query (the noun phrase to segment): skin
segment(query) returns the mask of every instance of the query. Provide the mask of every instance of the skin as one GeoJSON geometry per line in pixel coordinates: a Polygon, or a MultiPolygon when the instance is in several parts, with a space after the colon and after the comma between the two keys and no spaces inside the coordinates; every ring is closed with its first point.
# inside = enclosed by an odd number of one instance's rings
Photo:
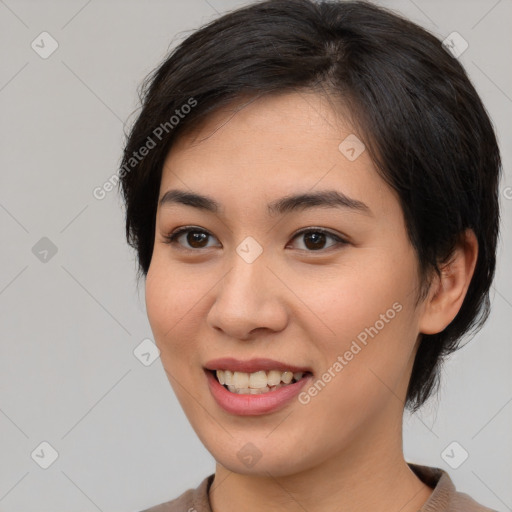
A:
{"type": "Polygon", "coordinates": [[[277,510],[282,511],[417,512],[433,492],[407,467],[402,451],[402,419],[406,392],[420,333],[437,333],[449,324],[461,307],[476,263],[477,241],[469,230],[439,279],[434,277],[427,299],[416,305],[419,282],[417,257],[408,238],[398,197],[377,173],[367,151],[350,162],[337,147],[354,130],[341,114],[335,112],[324,96],[314,93],[289,93],[259,98],[240,109],[219,110],[195,131],[177,140],[164,164],[159,197],[172,188],[208,195],[221,203],[223,210],[215,214],[184,205],[168,204],[158,208],[153,256],[146,280],[146,310],[167,376],[194,430],[218,463],[209,497],[214,512],[277,510]],[[255,357],[266,357],[312,368],[315,378],[320,377],[367,327],[373,326],[397,302],[403,307],[306,406],[295,400],[281,410],[260,416],[236,416],[223,411],[210,394],[203,368],[210,359],[229,356],[245,360],[255,357]],[[349,209],[317,207],[280,216],[267,214],[266,203],[289,194],[333,189],[365,203],[371,209],[371,216],[349,209]],[[184,234],[173,244],[165,243],[165,236],[184,225],[207,231],[211,236],[198,245],[184,234]],[[305,227],[323,228],[347,240],[343,245],[328,236],[318,250],[307,235],[294,236],[305,227]],[[264,251],[253,263],[247,263],[235,250],[248,235],[254,238],[264,251]],[[247,467],[236,455],[250,441],[263,456],[253,467],[247,467]]]}

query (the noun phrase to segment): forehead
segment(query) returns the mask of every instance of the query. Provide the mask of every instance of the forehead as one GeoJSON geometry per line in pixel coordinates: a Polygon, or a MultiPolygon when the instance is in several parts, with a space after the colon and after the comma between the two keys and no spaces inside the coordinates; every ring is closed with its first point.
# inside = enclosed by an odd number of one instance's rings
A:
{"type": "Polygon", "coordinates": [[[246,155],[259,152],[261,143],[274,151],[281,149],[282,151],[291,150],[297,155],[311,152],[321,138],[337,147],[340,139],[354,131],[348,123],[346,117],[339,113],[343,108],[341,104],[339,109],[335,110],[331,101],[325,95],[307,91],[302,92],[271,94],[256,98],[246,96],[236,99],[228,105],[217,109],[203,120],[196,129],[179,136],[168,156],[172,158],[177,153],[188,152],[197,155],[210,152],[215,145],[216,153],[229,152],[231,156],[242,149],[246,155]]]}
{"type": "Polygon", "coordinates": [[[376,171],[368,152],[364,150],[354,160],[351,153],[345,153],[346,145],[355,141],[358,153],[364,145],[357,146],[355,130],[346,119],[323,94],[301,92],[266,96],[253,100],[240,100],[211,114],[198,128],[178,138],[168,154],[163,166],[160,199],[169,188],[187,188],[205,195],[215,196],[221,204],[228,203],[247,208],[249,202],[263,200],[267,203],[286,194],[310,192],[321,189],[335,189],[348,196],[373,205],[372,209],[389,211],[397,202],[397,197],[376,171]]]}

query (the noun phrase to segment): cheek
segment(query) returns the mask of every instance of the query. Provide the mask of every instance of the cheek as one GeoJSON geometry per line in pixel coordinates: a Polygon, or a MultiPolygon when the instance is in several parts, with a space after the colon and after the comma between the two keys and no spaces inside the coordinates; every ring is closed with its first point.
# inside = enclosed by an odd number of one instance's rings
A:
{"type": "Polygon", "coordinates": [[[175,355],[191,347],[193,339],[184,330],[188,324],[186,320],[193,310],[194,304],[197,300],[194,288],[190,286],[178,271],[159,261],[158,257],[152,260],[146,279],[145,295],[147,315],[156,343],[160,350],[164,359],[167,354],[171,353],[175,355]]]}
{"type": "Polygon", "coordinates": [[[359,336],[362,341],[369,336],[369,331],[389,332],[397,328],[399,323],[403,329],[404,317],[410,317],[414,312],[413,305],[417,283],[414,260],[407,257],[393,257],[377,250],[369,249],[364,253],[359,253],[358,258],[337,272],[329,284],[330,293],[313,288],[306,294],[309,298],[314,297],[314,304],[318,304],[319,311],[323,312],[326,322],[335,333],[332,337],[333,342],[339,350],[339,340],[344,340],[348,344],[359,336]]]}
{"type": "MultiPolygon", "coordinates": [[[[366,325],[354,323],[350,317],[346,323],[339,321],[340,329],[344,329],[347,335],[340,335],[335,343],[325,346],[323,373],[316,378],[321,381],[305,392],[311,393],[311,404],[305,406],[305,410],[315,418],[315,426],[334,442],[342,435],[347,443],[360,430],[380,421],[388,411],[402,407],[400,398],[406,390],[403,386],[407,379],[410,358],[413,346],[413,336],[409,336],[408,325],[411,320],[404,308],[394,315],[389,313],[388,323],[376,323],[371,314],[367,317],[371,319],[366,325]]],[[[325,443],[319,436],[318,443],[325,443]]]]}
{"type": "Polygon", "coordinates": [[[200,353],[198,336],[194,329],[194,322],[191,322],[192,315],[196,315],[201,304],[198,300],[197,294],[184,274],[171,267],[166,261],[163,265],[157,257],[152,262],[147,274],[145,291],[147,315],[154,337],[155,342],[160,351],[160,358],[170,384],[187,416],[193,408],[194,403],[190,401],[190,392],[204,385],[198,381],[199,375],[195,372],[190,372],[190,368],[198,366],[200,353]]]}
{"type": "Polygon", "coordinates": [[[157,345],[161,340],[162,335],[165,331],[166,324],[170,324],[167,311],[173,311],[172,304],[168,303],[172,299],[173,295],[165,292],[172,286],[169,278],[161,272],[161,269],[157,261],[153,258],[146,277],[145,292],[145,296],[146,308],[149,322],[156,339],[157,345]]]}
{"type": "Polygon", "coordinates": [[[417,319],[414,305],[418,282],[413,254],[398,258],[379,258],[369,253],[353,265],[349,271],[345,270],[342,278],[332,285],[337,292],[323,298],[322,305],[326,320],[335,334],[323,339],[324,366],[336,374],[334,385],[330,386],[331,391],[324,395],[326,408],[330,399],[338,401],[340,409],[353,410],[357,402],[378,404],[391,389],[396,389],[405,374],[416,339],[415,331],[417,319]],[[333,368],[337,360],[339,365],[333,368]],[[342,358],[341,364],[337,356],[342,358]]]}

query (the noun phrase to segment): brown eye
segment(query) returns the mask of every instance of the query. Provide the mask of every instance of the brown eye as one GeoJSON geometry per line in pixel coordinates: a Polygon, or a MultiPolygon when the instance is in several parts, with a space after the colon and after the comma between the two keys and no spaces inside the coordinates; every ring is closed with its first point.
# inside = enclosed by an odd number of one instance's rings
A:
{"type": "Polygon", "coordinates": [[[294,239],[301,237],[308,252],[312,252],[322,250],[326,248],[325,245],[328,239],[334,240],[335,243],[328,246],[327,248],[342,244],[346,244],[345,240],[338,236],[325,230],[317,228],[310,228],[301,231],[294,236],[294,239]]]}
{"type": "Polygon", "coordinates": [[[201,232],[190,231],[187,233],[185,233],[187,242],[188,243],[193,247],[198,248],[203,248],[204,246],[205,241],[207,241],[208,234],[201,232]]]}
{"type": "Polygon", "coordinates": [[[186,249],[202,249],[209,247],[206,245],[208,238],[212,236],[211,234],[203,230],[196,228],[185,228],[187,227],[179,229],[173,233],[165,237],[166,243],[173,244],[177,242],[181,245],[186,249]],[[179,238],[184,238],[186,244],[179,241],[179,238]]]}
{"type": "MultiPolygon", "coordinates": [[[[293,239],[303,238],[305,249],[300,249],[309,252],[321,251],[337,245],[345,245],[347,242],[340,237],[323,229],[317,228],[307,228],[296,234],[293,239]],[[335,242],[326,247],[327,240],[330,239],[335,242]]],[[[207,245],[209,237],[214,237],[208,232],[201,229],[190,227],[183,227],[165,237],[165,243],[172,244],[178,243],[183,249],[194,250],[198,250],[213,247],[207,245]]]]}
{"type": "Polygon", "coordinates": [[[326,235],[323,233],[313,232],[303,234],[304,238],[305,244],[309,249],[315,250],[323,248],[326,241],[326,235]]]}

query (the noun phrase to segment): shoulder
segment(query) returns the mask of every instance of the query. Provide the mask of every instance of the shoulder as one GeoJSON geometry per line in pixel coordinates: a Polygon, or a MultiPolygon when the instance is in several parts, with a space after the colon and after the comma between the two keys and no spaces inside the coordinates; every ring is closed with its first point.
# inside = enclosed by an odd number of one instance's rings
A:
{"type": "Polygon", "coordinates": [[[498,512],[477,502],[467,494],[460,492],[456,492],[456,500],[454,500],[454,512],[464,511],[465,512],[498,512]]]}
{"type": "Polygon", "coordinates": [[[457,491],[453,482],[447,472],[439,468],[407,463],[412,471],[425,483],[433,488],[433,492],[419,512],[497,512],[481,504],[465,493],[457,491]]]}
{"type": "Polygon", "coordinates": [[[140,512],[211,512],[208,496],[208,491],[214,478],[214,474],[211,474],[202,481],[197,488],[193,489],[191,487],[178,497],[170,501],[156,505],[140,512]]]}

